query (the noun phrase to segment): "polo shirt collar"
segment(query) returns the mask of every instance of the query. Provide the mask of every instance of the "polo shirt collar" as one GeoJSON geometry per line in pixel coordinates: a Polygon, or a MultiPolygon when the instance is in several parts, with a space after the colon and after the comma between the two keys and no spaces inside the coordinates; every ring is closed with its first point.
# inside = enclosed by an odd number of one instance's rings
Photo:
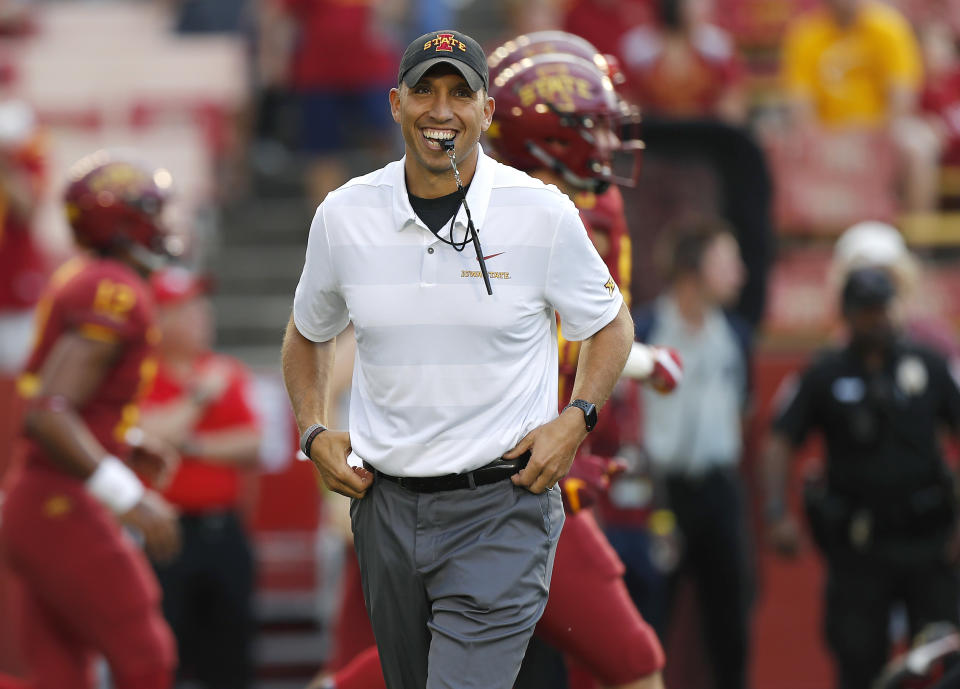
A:
{"type": "MultiPolygon", "coordinates": [[[[467,200],[475,226],[481,233],[493,186],[496,162],[484,154],[482,147],[478,144],[478,157],[476,170],[467,191],[467,200]]],[[[409,201],[405,180],[405,155],[399,162],[395,169],[393,209],[394,213],[395,231],[401,231],[411,224],[424,226],[423,221],[418,218],[409,201]]],[[[454,223],[464,229],[467,225],[466,212],[461,204],[454,223]]]]}

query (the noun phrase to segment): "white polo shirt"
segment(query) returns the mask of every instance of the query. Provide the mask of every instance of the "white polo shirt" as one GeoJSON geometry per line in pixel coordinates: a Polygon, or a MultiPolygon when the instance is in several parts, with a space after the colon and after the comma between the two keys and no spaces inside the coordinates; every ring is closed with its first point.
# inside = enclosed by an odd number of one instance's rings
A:
{"type": "MultiPolygon", "coordinates": [[[[516,445],[527,432],[557,416],[558,376],[556,311],[561,317],[564,336],[572,341],[588,338],[614,319],[622,303],[621,294],[589,239],[574,204],[558,190],[481,153],[467,197],[491,278],[493,296],[486,294],[472,242],[461,253],[436,238],[414,212],[407,196],[403,159],[350,182],[328,195],[317,211],[310,230],[305,263],[292,308],[296,327],[303,336],[317,342],[331,340],[352,320],[358,341],[348,420],[355,461],[364,460],[385,473],[401,476],[431,476],[465,472],[489,463],[516,445]]],[[[466,230],[466,214],[460,207],[452,236],[461,241],[466,230]]]]}

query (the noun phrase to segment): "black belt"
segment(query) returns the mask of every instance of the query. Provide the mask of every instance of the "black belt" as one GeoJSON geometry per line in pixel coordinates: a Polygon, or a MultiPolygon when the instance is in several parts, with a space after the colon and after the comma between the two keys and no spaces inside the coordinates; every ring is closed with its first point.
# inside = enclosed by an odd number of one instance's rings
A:
{"type": "Polygon", "coordinates": [[[506,479],[523,469],[527,464],[530,458],[530,452],[528,451],[513,459],[498,459],[488,464],[466,473],[445,475],[432,477],[398,477],[381,472],[365,462],[364,466],[375,474],[378,479],[383,479],[397,484],[404,488],[414,492],[427,493],[472,488],[497,482],[506,479]]]}
{"type": "Polygon", "coordinates": [[[181,527],[186,530],[191,529],[212,529],[217,530],[225,528],[230,522],[236,522],[239,518],[236,510],[228,508],[224,509],[212,510],[204,512],[188,512],[179,514],[179,519],[181,527]]]}

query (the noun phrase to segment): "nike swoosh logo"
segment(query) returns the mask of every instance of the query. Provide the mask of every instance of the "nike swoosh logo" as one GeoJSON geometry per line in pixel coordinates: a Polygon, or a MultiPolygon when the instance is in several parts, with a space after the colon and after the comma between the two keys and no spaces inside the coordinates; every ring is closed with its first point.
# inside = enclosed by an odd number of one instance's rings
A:
{"type": "Polygon", "coordinates": [[[494,257],[501,255],[506,252],[500,252],[488,256],[484,256],[483,259],[485,261],[492,259],[494,257]]]}

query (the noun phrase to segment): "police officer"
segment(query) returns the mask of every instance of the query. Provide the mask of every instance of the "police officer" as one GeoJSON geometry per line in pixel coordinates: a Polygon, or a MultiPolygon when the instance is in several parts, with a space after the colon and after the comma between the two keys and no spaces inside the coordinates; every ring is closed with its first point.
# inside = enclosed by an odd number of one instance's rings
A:
{"type": "Polygon", "coordinates": [[[875,267],[851,271],[842,289],[842,311],[850,333],[846,345],[822,352],[784,396],[765,450],[764,473],[768,537],[774,548],[785,555],[797,551],[799,527],[784,505],[789,457],[812,429],[823,432],[827,454],[823,484],[808,484],[805,499],[812,535],[826,558],[828,570],[825,629],[842,689],[866,689],[881,671],[887,656],[889,615],[892,604],[902,602],[906,607],[912,634],[934,621],[958,622],[958,589],[954,566],[955,508],[954,485],[938,444],[941,425],[960,433],[960,393],[942,357],[902,337],[893,321],[891,305],[895,291],[888,273],[875,267]]]}

